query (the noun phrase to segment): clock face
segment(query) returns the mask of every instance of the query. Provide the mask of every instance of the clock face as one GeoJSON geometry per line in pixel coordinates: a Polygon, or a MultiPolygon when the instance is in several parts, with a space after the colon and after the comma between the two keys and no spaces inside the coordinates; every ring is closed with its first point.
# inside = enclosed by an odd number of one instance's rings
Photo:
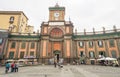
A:
{"type": "Polygon", "coordinates": [[[54,12],[54,17],[59,17],[59,13],[57,11],[55,14],[54,12]]]}

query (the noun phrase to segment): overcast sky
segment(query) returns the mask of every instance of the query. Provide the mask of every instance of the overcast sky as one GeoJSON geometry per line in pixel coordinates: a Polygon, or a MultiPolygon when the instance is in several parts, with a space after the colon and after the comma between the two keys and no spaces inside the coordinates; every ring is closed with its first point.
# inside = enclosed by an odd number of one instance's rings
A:
{"type": "Polygon", "coordinates": [[[76,27],[79,32],[83,32],[85,28],[87,32],[92,31],[93,26],[97,32],[102,30],[102,27],[105,27],[107,31],[108,30],[113,28],[113,25],[116,25],[117,28],[120,28],[120,0],[0,0],[0,10],[14,11],[23,11],[29,19],[28,23],[34,26],[35,30],[39,29],[42,22],[44,21],[48,21],[49,12],[48,8],[51,6],[55,6],[56,2],[57,3],[61,6],[65,6],[66,8],[66,16],[65,14],[66,21],[69,20],[69,16],[74,25],[74,29],[76,29],[76,27]]]}

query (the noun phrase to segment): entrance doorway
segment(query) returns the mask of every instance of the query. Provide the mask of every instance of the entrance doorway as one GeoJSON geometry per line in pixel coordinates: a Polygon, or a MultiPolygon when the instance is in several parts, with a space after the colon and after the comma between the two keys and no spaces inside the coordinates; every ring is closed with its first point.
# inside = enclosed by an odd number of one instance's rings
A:
{"type": "Polygon", "coordinates": [[[56,50],[53,52],[56,57],[57,61],[58,62],[60,58],[60,51],[58,50],[56,50]]]}
{"type": "Polygon", "coordinates": [[[57,63],[59,60],[59,54],[55,54],[57,57],[57,63]]]}

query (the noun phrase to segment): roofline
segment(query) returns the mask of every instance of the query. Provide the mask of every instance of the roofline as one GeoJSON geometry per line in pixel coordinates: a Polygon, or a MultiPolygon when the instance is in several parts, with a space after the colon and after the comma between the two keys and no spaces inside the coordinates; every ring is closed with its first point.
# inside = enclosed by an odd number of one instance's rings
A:
{"type": "Polygon", "coordinates": [[[23,11],[0,11],[0,14],[21,14],[21,13],[28,19],[26,20],[30,20],[28,18],[23,11]]]}
{"type": "Polygon", "coordinates": [[[49,10],[65,10],[65,7],[49,7],[49,10]]]}

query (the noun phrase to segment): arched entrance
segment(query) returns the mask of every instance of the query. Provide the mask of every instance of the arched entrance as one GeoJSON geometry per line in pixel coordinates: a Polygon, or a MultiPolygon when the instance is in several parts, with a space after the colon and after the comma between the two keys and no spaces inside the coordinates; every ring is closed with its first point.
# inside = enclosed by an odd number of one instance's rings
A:
{"type": "Polygon", "coordinates": [[[53,28],[50,33],[50,42],[49,40],[50,44],[51,45],[49,45],[51,49],[50,49],[52,53],[52,57],[56,55],[58,60],[59,60],[59,58],[63,57],[63,38],[64,34],[62,30],[59,28],[53,28]]]}

